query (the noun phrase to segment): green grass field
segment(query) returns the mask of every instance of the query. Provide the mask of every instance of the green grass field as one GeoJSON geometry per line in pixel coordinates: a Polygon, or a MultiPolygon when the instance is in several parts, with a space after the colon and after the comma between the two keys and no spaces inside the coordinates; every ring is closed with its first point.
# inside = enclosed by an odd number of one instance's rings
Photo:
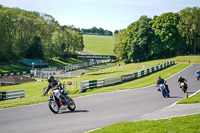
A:
{"type": "Polygon", "coordinates": [[[94,133],[199,133],[200,131],[200,114],[195,114],[197,115],[192,115],[181,117],[176,117],[167,119],[157,120],[144,121],[132,122],[123,122],[111,125],[98,130],[91,132],[94,133]]]}
{"type": "Polygon", "coordinates": [[[85,47],[83,51],[96,55],[114,55],[113,48],[114,50],[114,46],[115,40],[114,42],[114,37],[110,36],[105,36],[89,35],[83,35],[83,38],[85,47]]]}

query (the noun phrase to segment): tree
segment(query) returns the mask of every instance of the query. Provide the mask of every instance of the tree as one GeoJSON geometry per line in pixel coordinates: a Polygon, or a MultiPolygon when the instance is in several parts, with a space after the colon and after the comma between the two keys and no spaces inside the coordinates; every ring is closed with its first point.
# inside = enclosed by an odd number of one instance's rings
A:
{"type": "Polygon", "coordinates": [[[118,34],[119,32],[120,31],[116,30],[115,29],[114,34],[118,34]]]}
{"type": "Polygon", "coordinates": [[[187,53],[189,54],[193,53],[194,54],[198,54],[200,50],[200,26],[199,22],[200,18],[200,9],[196,7],[191,8],[187,8],[179,12],[181,13],[176,13],[168,12],[170,13],[165,13],[159,16],[156,16],[152,19],[145,16],[141,16],[139,20],[129,25],[128,28],[121,31],[117,34],[115,34],[116,40],[114,51],[118,59],[128,63],[131,62],[136,62],[141,61],[148,60],[152,58],[169,57],[173,56],[187,53]]]}
{"type": "Polygon", "coordinates": [[[190,52],[195,54],[199,52],[196,52],[200,50],[200,26],[199,22],[200,18],[200,8],[196,7],[192,7],[194,8],[187,8],[180,11],[180,20],[178,25],[178,29],[180,34],[185,42],[184,43],[187,47],[183,50],[187,51],[186,50],[190,52]]]}
{"type": "Polygon", "coordinates": [[[152,49],[153,54],[154,54],[160,57],[164,57],[168,55],[171,56],[175,55],[179,53],[180,45],[181,47],[179,40],[178,31],[177,26],[179,21],[179,17],[178,13],[174,13],[170,12],[171,13],[165,13],[160,16],[156,17],[155,18],[153,21],[152,28],[154,31],[155,35],[153,40],[152,41],[151,49],[152,49]]]}
{"type": "Polygon", "coordinates": [[[67,52],[74,51],[84,48],[83,39],[80,30],[72,26],[66,27],[68,26],[60,26],[56,20],[50,15],[37,12],[33,12],[27,11],[17,8],[10,8],[4,7],[0,5],[0,48],[1,46],[0,53],[0,62],[6,61],[13,60],[19,57],[28,58],[51,58],[65,54],[67,48],[67,52]]]}
{"type": "Polygon", "coordinates": [[[128,28],[122,32],[119,32],[118,37],[120,37],[119,41],[118,42],[115,46],[115,53],[119,55],[117,56],[122,56],[121,60],[123,60],[127,63],[131,62],[135,62],[147,60],[151,57],[151,51],[149,47],[150,45],[153,32],[151,28],[151,25],[149,24],[152,19],[147,17],[148,16],[143,16],[136,22],[135,22],[128,26],[128,28]]]}
{"type": "Polygon", "coordinates": [[[141,16],[139,20],[137,21],[133,27],[133,29],[131,26],[127,28],[132,28],[132,35],[130,39],[129,40],[128,44],[130,48],[130,51],[128,55],[131,60],[129,61],[133,62],[142,61],[148,60],[151,56],[151,51],[149,47],[151,42],[151,37],[152,39],[153,32],[151,28],[151,25],[149,24],[152,19],[147,17],[148,16],[141,16]]]}
{"type": "Polygon", "coordinates": [[[81,33],[83,34],[87,34],[98,35],[107,35],[111,36],[114,34],[112,32],[108,30],[104,30],[103,28],[99,28],[99,29],[96,27],[92,27],[94,28],[86,29],[81,29],[81,33]]]}
{"type": "Polygon", "coordinates": [[[36,36],[35,35],[31,42],[30,46],[26,52],[26,57],[29,58],[43,58],[43,54],[41,42],[40,37],[36,36]]]}
{"type": "Polygon", "coordinates": [[[12,28],[14,24],[13,25],[12,18],[15,16],[11,13],[13,12],[8,8],[3,8],[3,6],[1,6],[0,11],[0,48],[1,46],[0,51],[0,59],[3,63],[3,61],[7,61],[12,58],[14,58],[12,40],[13,40],[12,37],[13,37],[12,28]]]}

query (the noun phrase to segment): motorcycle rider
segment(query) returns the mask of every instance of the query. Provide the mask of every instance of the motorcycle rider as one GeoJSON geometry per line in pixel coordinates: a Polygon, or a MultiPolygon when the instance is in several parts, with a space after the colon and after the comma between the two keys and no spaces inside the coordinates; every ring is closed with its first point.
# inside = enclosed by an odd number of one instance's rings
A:
{"type": "Polygon", "coordinates": [[[179,86],[180,84],[180,87],[183,91],[185,94],[187,90],[187,84],[186,85],[185,80],[187,82],[187,80],[181,76],[179,76],[178,83],[179,86]],[[181,83],[184,83],[184,86],[181,86],[181,83]]]}
{"type": "MultiPolygon", "coordinates": [[[[166,89],[168,92],[169,93],[170,92],[168,86],[165,82],[166,81],[159,76],[158,77],[157,84],[156,88],[157,87],[161,84],[164,84],[166,88],[166,89]]],[[[160,88],[158,88],[158,91],[160,91],[160,88]]]]}
{"type": "MultiPolygon", "coordinates": [[[[49,76],[47,79],[49,84],[48,84],[46,89],[43,95],[44,97],[52,87],[53,90],[60,90],[56,93],[60,93],[66,95],[65,93],[66,93],[62,87],[60,86],[62,85],[59,80],[55,80],[54,76],[49,76]]],[[[63,98],[63,97],[60,96],[62,103],[66,102],[65,101],[63,98]]],[[[60,94],[55,94],[58,95],[60,94]]]]}
{"type": "Polygon", "coordinates": [[[178,82],[179,86],[181,82],[182,84],[185,80],[187,83],[187,80],[181,76],[179,76],[178,82]]]}
{"type": "Polygon", "coordinates": [[[61,87],[61,82],[60,84],[59,80],[55,80],[54,76],[49,76],[47,79],[49,84],[48,84],[46,89],[43,95],[45,96],[52,87],[53,90],[60,89],[58,90],[63,89],[61,87]]]}

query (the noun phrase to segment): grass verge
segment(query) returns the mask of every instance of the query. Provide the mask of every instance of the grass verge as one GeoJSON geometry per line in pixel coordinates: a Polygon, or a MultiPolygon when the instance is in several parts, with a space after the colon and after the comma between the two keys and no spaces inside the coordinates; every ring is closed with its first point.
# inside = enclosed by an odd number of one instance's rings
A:
{"type": "Polygon", "coordinates": [[[199,93],[195,95],[186,99],[184,99],[178,102],[177,104],[189,104],[196,103],[200,103],[200,93],[199,93]]]}
{"type": "Polygon", "coordinates": [[[200,114],[195,114],[197,115],[192,115],[180,117],[176,117],[167,119],[157,120],[146,121],[132,122],[123,122],[111,125],[98,130],[91,132],[94,133],[199,133],[200,131],[200,114]]]}

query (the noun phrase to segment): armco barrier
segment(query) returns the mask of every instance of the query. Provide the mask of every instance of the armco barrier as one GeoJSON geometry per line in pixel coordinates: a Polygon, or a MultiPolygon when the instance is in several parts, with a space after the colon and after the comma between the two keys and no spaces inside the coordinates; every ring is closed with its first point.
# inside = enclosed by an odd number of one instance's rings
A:
{"type": "Polygon", "coordinates": [[[25,92],[23,88],[22,90],[8,91],[4,92],[0,92],[0,100],[16,99],[17,98],[24,98],[25,96],[25,92]]]}
{"type": "Polygon", "coordinates": [[[119,83],[122,82],[124,82],[136,79],[147,75],[153,73],[157,71],[165,68],[175,64],[175,63],[174,59],[173,61],[170,61],[166,63],[149,68],[146,69],[135,73],[128,74],[115,77],[103,79],[95,80],[84,81],[80,82],[80,92],[84,92],[88,89],[92,89],[94,88],[106,86],[119,83]]]}
{"type": "Polygon", "coordinates": [[[82,87],[81,92],[84,92],[88,89],[90,89],[104,86],[104,79],[97,79],[99,80],[94,80],[84,81],[80,83],[80,87],[81,89],[82,87]]]}
{"type": "Polygon", "coordinates": [[[121,76],[117,76],[117,77],[108,78],[104,79],[104,86],[106,86],[118,83],[122,82],[122,80],[121,76]]]}
{"type": "Polygon", "coordinates": [[[26,71],[22,72],[9,73],[0,74],[0,77],[4,76],[17,75],[23,74],[30,73],[30,71],[26,71]]]}
{"type": "Polygon", "coordinates": [[[134,79],[135,75],[133,74],[125,74],[127,75],[122,75],[122,81],[129,81],[134,79]]]}

